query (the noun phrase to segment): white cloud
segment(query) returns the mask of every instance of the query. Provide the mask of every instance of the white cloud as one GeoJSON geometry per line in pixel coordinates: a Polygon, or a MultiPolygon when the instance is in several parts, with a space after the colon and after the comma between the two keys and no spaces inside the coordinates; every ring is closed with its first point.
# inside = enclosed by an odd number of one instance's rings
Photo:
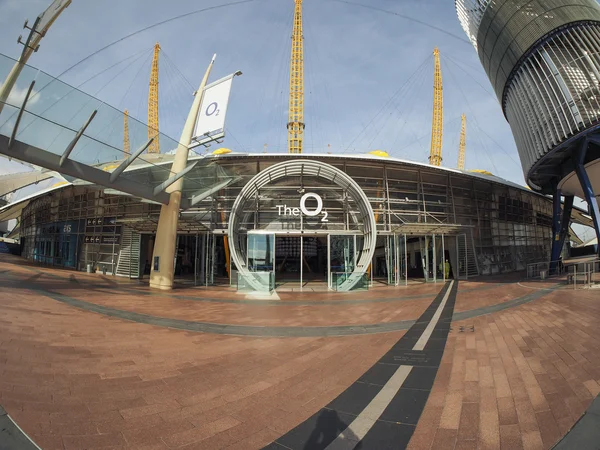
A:
{"type": "MultiPolygon", "coordinates": [[[[24,101],[27,94],[29,88],[25,87],[21,88],[17,86],[14,86],[11,91],[7,99],[7,103],[16,107],[20,108],[24,101]]],[[[29,96],[28,105],[29,106],[36,104],[40,99],[40,95],[36,95],[39,93],[34,88],[29,96]]],[[[1,90],[2,85],[0,85],[1,90]]]]}

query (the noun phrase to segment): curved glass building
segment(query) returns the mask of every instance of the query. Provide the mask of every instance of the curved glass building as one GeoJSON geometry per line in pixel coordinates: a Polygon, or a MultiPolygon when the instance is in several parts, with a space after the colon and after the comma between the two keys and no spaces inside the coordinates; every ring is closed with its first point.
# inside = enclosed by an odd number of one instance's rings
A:
{"type": "MultiPolygon", "coordinates": [[[[307,155],[230,153],[218,156],[190,157],[199,164],[188,175],[184,196],[192,198],[197,188],[194,179],[220,186],[192,207],[182,212],[177,233],[176,279],[201,285],[246,283],[252,291],[267,283],[299,287],[299,283],[320,284],[335,290],[355,289],[372,283],[398,285],[415,279],[442,280],[439,265],[443,258],[449,260],[454,275],[460,278],[525,270],[527,264],[543,260],[550,250],[552,230],[552,201],[541,194],[489,174],[468,172],[397,159],[364,155],[307,155]]],[[[149,274],[161,205],[95,185],[76,182],[60,185],[0,208],[0,221],[19,216],[23,256],[36,261],[85,271],[89,264],[93,269],[135,278],[149,274]]],[[[169,166],[173,156],[161,154],[162,162],[135,164],[126,171],[129,180],[161,179],[163,166],[169,166]]],[[[573,219],[583,225],[591,225],[579,210],[573,210],[573,219]]]]}
{"type": "Polygon", "coordinates": [[[587,199],[595,224],[596,232],[600,234],[597,199],[595,193],[600,191],[600,140],[596,137],[600,121],[600,7],[596,0],[455,0],[457,13],[462,26],[478,53],[482,65],[487,74],[513,132],[526,180],[534,190],[555,196],[555,234],[566,227],[560,225],[560,197],[565,194],[569,206],[574,195],[587,199]]]}

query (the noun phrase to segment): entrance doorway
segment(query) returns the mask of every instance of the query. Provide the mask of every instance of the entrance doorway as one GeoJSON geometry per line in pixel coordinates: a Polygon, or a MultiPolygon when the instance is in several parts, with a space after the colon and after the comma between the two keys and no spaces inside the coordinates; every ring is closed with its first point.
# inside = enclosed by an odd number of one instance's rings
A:
{"type": "Polygon", "coordinates": [[[226,286],[230,285],[230,275],[231,270],[229,258],[229,248],[226,236],[209,233],[205,233],[196,235],[195,248],[195,273],[194,280],[196,286],[204,286],[219,285],[226,286]]]}
{"type": "Polygon", "coordinates": [[[186,281],[190,282],[194,280],[195,273],[194,268],[195,261],[196,243],[197,236],[193,235],[180,235],[177,239],[177,245],[175,265],[175,278],[181,281],[186,281]]]}
{"type": "Polygon", "coordinates": [[[275,279],[276,283],[285,283],[292,282],[299,283],[301,278],[301,237],[281,236],[276,236],[275,240],[276,244],[275,259],[275,279]]]}
{"type": "MultiPolygon", "coordinates": [[[[349,279],[357,264],[357,255],[356,248],[362,246],[362,237],[351,234],[343,235],[335,235],[317,234],[300,236],[296,235],[275,233],[251,233],[247,235],[246,245],[247,251],[247,266],[250,272],[256,274],[262,272],[271,272],[275,287],[280,290],[295,289],[305,289],[319,291],[336,290],[349,279]]],[[[260,279],[267,280],[266,275],[260,279]]],[[[363,283],[365,289],[367,283],[363,283]]]]}
{"type": "Polygon", "coordinates": [[[328,272],[327,253],[327,236],[276,236],[275,263],[275,280],[277,288],[296,287],[317,287],[327,288],[328,272]]]}

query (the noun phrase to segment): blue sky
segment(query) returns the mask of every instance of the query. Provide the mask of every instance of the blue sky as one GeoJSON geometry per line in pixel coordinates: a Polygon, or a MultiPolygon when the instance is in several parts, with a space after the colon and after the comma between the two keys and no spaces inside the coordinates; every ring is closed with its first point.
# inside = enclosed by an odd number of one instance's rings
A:
{"type": "MultiPolygon", "coordinates": [[[[520,184],[524,183],[513,138],[475,52],[461,29],[451,0],[404,1],[370,0],[363,4],[410,17],[447,31],[448,34],[396,15],[334,0],[304,0],[306,85],[305,116],[306,127],[305,152],[361,153],[382,148],[397,157],[426,162],[430,144],[433,73],[432,49],[437,45],[441,51],[445,105],[444,166],[456,167],[461,113],[466,113],[468,118],[467,169],[485,169],[520,184]]],[[[177,140],[191,102],[192,85],[197,85],[213,52],[219,54],[211,79],[216,79],[239,69],[245,74],[235,80],[227,123],[228,136],[224,145],[235,150],[263,152],[265,143],[269,152],[286,151],[287,93],[293,0],[257,0],[248,3],[207,11],[154,28],[127,39],[89,59],[61,77],[67,84],[78,85],[120,61],[125,61],[84,84],[81,88],[120,109],[128,108],[133,116],[146,121],[146,103],[152,46],[159,41],[164,53],[161,62],[161,131],[177,140]]],[[[43,40],[41,50],[30,59],[31,65],[56,76],[80,60],[121,37],[170,17],[207,7],[225,4],[226,0],[151,2],[140,0],[74,0],[43,40]]],[[[21,48],[15,43],[25,17],[32,21],[49,4],[51,0],[0,0],[0,52],[16,58],[21,48]]]]}

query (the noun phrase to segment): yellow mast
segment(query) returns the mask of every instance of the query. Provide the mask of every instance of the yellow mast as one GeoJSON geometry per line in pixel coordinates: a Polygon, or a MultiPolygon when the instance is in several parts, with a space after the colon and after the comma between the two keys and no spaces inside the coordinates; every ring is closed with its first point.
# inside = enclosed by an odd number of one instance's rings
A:
{"type": "Polygon", "coordinates": [[[466,142],[466,118],[465,114],[462,114],[462,119],[460,139],[459,147],[458,168],[460,170],[465,170],[466,142]]]}
{"type": "Polygon", "coordinates": [[[304,60],[303,37],[302,10],[302,0],[295,0],[295,7],[294,22],[292,38],[292,50],[291,55],[290,78],[289,120],[287,125],[288,131],[288,149],[289,153],[302,153],[304,130],[305,126],[304,121],[304,60]]]}
{"type": "Polygon", "coordinates": [[[148,139],[154,138],[154,140],[148,149],[148,153],[160,153],[159,132],[159,112],[158,108],[159,104],[158,93],[159,85],[159,58],[160,46],[158,42],[154,47],[154,55],[149,86],[148,107],[148,139]]]}
{"type": "Polygon", "coordinates": [[[434,94],[433,111],[432,132],[432,136],[429,161],[431,165],[440,166],[442,161],[443,118],[443,92],[441,68],[439,54],[439,50],[436,46],[434,50],[434,94]]]}
{"type": "Polygon", "coordinates": [[[129,115],[128,110],[124,110],[124,140],[123,149],[125,154],[129,155],[130,153],[130,147],[129,128],[128,121],[129,115]]]}

